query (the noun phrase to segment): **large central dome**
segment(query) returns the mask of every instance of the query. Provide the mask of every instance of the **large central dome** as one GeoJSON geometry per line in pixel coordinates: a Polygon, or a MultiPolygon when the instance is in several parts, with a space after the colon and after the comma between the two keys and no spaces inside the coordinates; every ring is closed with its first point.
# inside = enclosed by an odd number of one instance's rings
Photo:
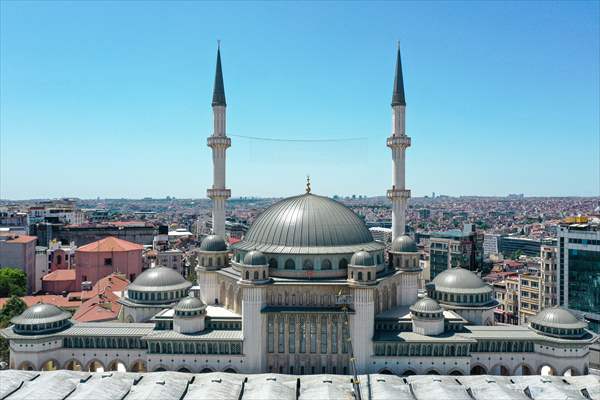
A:
{"type": "Polygon", "coordinates": [[[306,194],[284,199],[268,208],[255,220],[242,242],[237,243],[234,248],[241,250],[251,250],[256,249],[267,253],[314,254],[352,252],[360,250],[380,250],[381,246],[373,241],[373,237],[362,220],[349,208],[329,198],[307,193],[306,194]]]}

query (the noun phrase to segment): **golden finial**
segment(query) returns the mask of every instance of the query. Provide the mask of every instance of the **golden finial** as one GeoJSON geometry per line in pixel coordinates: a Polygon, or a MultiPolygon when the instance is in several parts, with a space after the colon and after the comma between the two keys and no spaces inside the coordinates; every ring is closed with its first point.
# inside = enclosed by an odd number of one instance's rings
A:
{"type": "Polygon", "coordinates": [[[307,175],[306,192],[307,193],[311,193],[311,188],[310,175],[307,175]]]}

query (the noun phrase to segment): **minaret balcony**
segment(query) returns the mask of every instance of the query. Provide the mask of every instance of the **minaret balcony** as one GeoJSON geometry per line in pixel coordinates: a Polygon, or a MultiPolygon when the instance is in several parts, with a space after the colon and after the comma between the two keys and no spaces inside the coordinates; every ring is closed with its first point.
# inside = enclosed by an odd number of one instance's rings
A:
{"type": "Polygon", "coordinates": [[[231,138],[230,138],[226,136],[211,136],[207,138],[207,145],[210,147],[222,147],[227,148],[231,146],[231,138]]]}
{"type": "Polygon", "coordinates": [[[406,199],[410,198],[411,193],[410,190],[406,189],[391,189],[387,191],[387,197],[391,200],[402,198],[406,199]]]}
{"type": "Polygon", "coordinates": [[[207,190],[207,197],[211,199],[219,198],[223,198],[227,199],[231,197],[231,190],[229,189],[224,189],[212,188],[207,190]]]}
{"type": "Polygon", "coordinates": [[[400,135],[396,136],[391,136],[387,138],[387,146],[391,148],[406,148],[410,146],[411,144],[411,138],[405,135],[400,135]]]}

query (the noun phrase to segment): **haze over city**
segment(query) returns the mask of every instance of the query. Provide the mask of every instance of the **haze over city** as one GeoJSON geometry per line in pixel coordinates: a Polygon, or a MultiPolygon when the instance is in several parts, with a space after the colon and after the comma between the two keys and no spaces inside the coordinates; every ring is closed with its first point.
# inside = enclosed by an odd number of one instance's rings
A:
{"type": "Polygon", "coordinates": [[[413,142],[407,162],[406,182],[415,197],[437,193],[455,195],[598,196],[600,192],[599,2],[440,3],[382,2],[371,8],[361,3],[272,3],[258,7],[252,2],[236,3],[235,10],[225,4],[184,2],[173,8],[163,2],[134,3],[1,2],[0,199],[56,198],[69,196],[82,198],[203,197],[212,178],[206,137],[212,133],[210,100],[217,40],[221,39],[228,107],[228,130],[233,142],[228,161],[228,183],[233,196],[284,196],[302,193],[306,174],[311,174],[315,194],[383,196],[391,181],[389,151],[384,142],[391,130],[389,103],[397,40],[401,40],[407,97],[406,128],[413,142]],[[337,140],[348,138],[352,141],[301,142],[284,140],[337,140]],[[279,140],[269,141],[244,138],[238,135],[279,140]]]}

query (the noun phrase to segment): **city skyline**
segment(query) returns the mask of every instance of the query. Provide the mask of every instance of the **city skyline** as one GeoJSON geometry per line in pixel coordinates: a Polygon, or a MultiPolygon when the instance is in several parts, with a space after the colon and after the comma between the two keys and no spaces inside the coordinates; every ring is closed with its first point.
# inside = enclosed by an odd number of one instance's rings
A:
{"type": "Polygon", "coordinates": [[[483,19],[457,30],[451,25],[471,15],[462,2],[447,19],[442,19],[444,7],[389,4],[365,10],[368,18],[382,22],[372,33],[359,17],[360,6],[352,5],[343,9],[329,5],[314,7],[314,13],[299,5],[283,8],[274,5],[253,10],[244,3],[238,8],[259,18],[269,18],[270,24],[248,34],[237,16],[216,22],[206,16],[220,11],[216,5],[187,4],[172,9],[155,2],[141,12],[135,33],[121,19],[139,9],[128,5],[96,4],[66,7],[60,3],[38,6],[2,3],[2,97],[0,199],[18,199],[47,197],[116,198],[164,197],[203,198],[211,182],[210,151],[204,139],[211,134],[210,100],[217,37],[222,39],[223,71],[228,104],[228,129],[233,142],[227,170],[232,196],[280,197],[304,192],[305,176],[310,173],[315,194],[383,196],[390,185],[388,136],[396,39],[401,38],[407,102],[407,133],[414,140],[407,161],[407,183],[416,198],[433,192],[451,195],[503,195],[522,192],[527,196],[598,196],[600,188],[598,144],[598,64],[598,4],[495,6],[474,5],[475,14],[483,19]],[[502,11],[509,20],[502,40],[486,47],[489,39],[497,39],[498,26],[486,27],[482,21],[502,11]],[[409,15],[439,21],[438,30],[431,33],[409,15]],[[332,142],[256,141],[241,136],[288,140],[328,140],[332,142]],[[383,10],[397,12],[402,22],[397,29],[383,10]],[[303,17],[314,24],[316,31],[291,23],[303,17]],[[326,24],[332,17],[346,20],[352,28],[326,24]],[[160,24],[169,29],[154,31],[161,11],[166,13],[160,24]],[[74,36],[75,29],[85,23],[96,22],[74,36]],[[116,28],[108,33],[101,28],[106,21],[116,28]],[[195,18],[205,19],[207,26],[194,26],[195,18]],[[534,9],[541,20],[530,27],[534,9]],[[61,160],[57,167],[45,168],[54,160],[61,160]],[[273,34],[289,22],[280,37],[273,34]],[[38,36],[44,28],[52,30],[45,37],[38,36]],[[577,179],[573,179],[572,166],[577,165],[577,179]],[[157,48],[165,57],[156,57],[157,48]]]}

